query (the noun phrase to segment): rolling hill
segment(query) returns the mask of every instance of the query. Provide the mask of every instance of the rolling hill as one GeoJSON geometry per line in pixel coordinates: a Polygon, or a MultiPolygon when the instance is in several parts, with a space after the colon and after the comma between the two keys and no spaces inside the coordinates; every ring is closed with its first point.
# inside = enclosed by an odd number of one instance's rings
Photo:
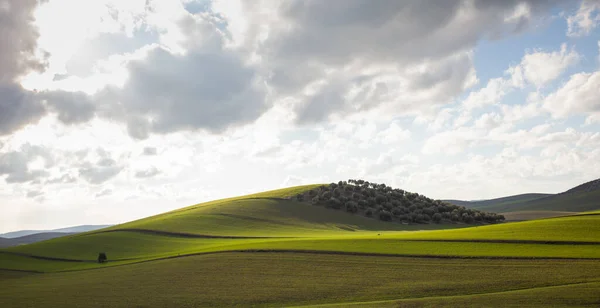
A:
{"type": "Polygon", "coordinates": [[[502,213],[508,220],[522,220],[561,216],[586,211],[591,211],[600,209],[600,178],[577,186],[561,193],[555,194],[542,194],[532,193],[487,200],[477,201],[446,200],[444,201],[474,209],[502,213]]]}
{"type": "Polygon", "coordinates": [[[8,247],[21,245],[28,244],[51,239],[55,238],[69,235],[75,233],[53,232],[44,232],[42,233],[36,233],[19,237],[11,238],[0,238],[0,248],[4,247],[8,247]]]}
{"type": "Polygon", "coordinates": [[[81,225],[77,226],[55,229],[49,230],[24,230],[16,231],[0,234],[0,237],[7,238],[14,238],[26,236],[35,234],[44,233],[64,233],[68,234],[86,232],[96,230],[107,227],[112,225],[81,225]]]}
{"type": "Polygon", "coordinates": [[[65,307],[98,307],[165,306],[192,307],[281,306],[354,303],[363,306],[433,305],[448,300],[485,305],[488,300],[536,303],[536,298],[553,291],[540,305],[558,305],[566,301],[572,305],[588,305],[595,301],[591,289],[600,283],[600,212],[583,213],[576,215],[523,222],[471,226],[466,224],[405,224],[390,222],[295,200],[291,198],[319,186],[309,185],[208,202],[100,230],[76,234],[27,245],[0,249],[0,307],[58,306],[65,307]],[[95,262],[99,252],[106,252],[108,263],[95,262]],[[574,291],[575,284],[582,287],[574,291]]]}

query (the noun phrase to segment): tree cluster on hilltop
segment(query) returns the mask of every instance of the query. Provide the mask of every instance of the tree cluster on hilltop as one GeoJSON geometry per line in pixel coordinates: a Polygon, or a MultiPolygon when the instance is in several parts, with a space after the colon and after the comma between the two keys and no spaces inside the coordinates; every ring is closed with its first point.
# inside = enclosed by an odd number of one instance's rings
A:
{"type": "Polygon", "coordinates": [[[494,213],[489,213],[467,208],[438,200],[434,200],[422,195],[390,187],[384,184],[372,183],[367,181],[350,179],[351,180],[323,185],[295,196],[296,201],[309,202],[314,205],[318,205],[362,215],[377,218],[383,221],[392,221],[408,223],[464,223],[469,224],[480,223],[495,223],[504,221],[504,216],[494,213]]]}

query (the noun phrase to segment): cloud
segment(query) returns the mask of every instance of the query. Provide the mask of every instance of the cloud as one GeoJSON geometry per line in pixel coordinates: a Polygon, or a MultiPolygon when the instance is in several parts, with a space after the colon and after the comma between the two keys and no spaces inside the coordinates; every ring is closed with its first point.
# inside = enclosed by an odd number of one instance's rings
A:
{"type": "Polygon", "coordinates": [[[0,8],[0,29],[2,29],[2,39],[4,43],[0,45],[0,83],[7,83],[14,82],[16,77],[21,76],[30,71],[35,70],[42,70],[45,64],[37,58],[35,53],[37,44],[38,32],[33,23],[34,19],[33,12],[37,6],[38,1],[34,0],[2,0],[0,8]]]}
{"type": "Polygon", "coordinates": [[[46,114],[46,110],[34,93],[25,90],[19,85],[15,83],[0,83],[0,136],[10,134],[28,124],[37,122],[42,116],[46,114]]]}
{"type": "Polygon", "coordinates": [[[379,114],[409,114],[428,109],[431,105],[447,104],[465,89],[474,85],[477,81],[469,53],[480,39],[501,37],[526,29],[530,23],[549,9],[556,1],[437,1],[344,1],[288,1],[282,4],[267,2],[242,2],[232,6],[218,0],[212,8],[225,18],[233,39],[233,45],[257,55],[257,59],[268,76],[275,100],[293,97],[298,101],[295,108],[297,124],[323,123],[335,117],[346,117],[380,107],[379,114]]]}
{"type": "Polygon", "coordinates": [[[144,147],[143,151],[143,155],[149,156],[153,156],[157,154],[157,149],[154,147],[144,147]]]}
{"type": "Polygon", "coordinates": [[[54,160],[50,153],[44,148],[37,146],[33,146],[26,144],[17,151],[12,151],[0,153],[0,176],[6,175],[5,181],[8,183],[22,183],[31,182],[47,176],[48,172],[44,169],[51,166],[53,164],[54,160]],[[39,158],[43,160],[44,165],[42,169],[32,168],[28,165],[37,158],[39,158]]]}
{"type": "Polygon", "coordinates": [[[579,73],[571,75],[569,80],[561,87],[554,92],[545,97],[543,101],[543,105],[544,109],[550,112],[554,117],[561,118],[576,114],[582,114],[590,116],[600,113],[600,70],[592,73],[579,73]]]}
{"type": "Polygon", "coordinates": [[[44,195],[44,192],[42,191],[35,191],[31,190],[33,191],[28,191],[26,195],[27,198],[34,198],[39,197],[44,195]]]}
{"type": "Polygon", "coordinates": [[[99,192],[95,194],[95,198],[98,198],[110,195],[114,192],[112,191],[114,190],[106,188],[108,189],[104,189],[99,192]]]}
{"type": "Polygon", "coordinates": [[[596,0],[582,0],[579,8],[575,14],[566,17],[568,27],[567,32],[567,36],[573,37],[577,37],[581,36],[588,35],[600,24],[600,3],[596,0]]]}
{"type": "Polygon", "coordinates": [[[575,64],[580,60],[580,56],[572,47],[569,51],[566,44],[562,44],[560,51],[546,53],[539,51],[526,54],[523,58],[520,64],[520,69],[518,72],[522,73],[527,81],[537,87],[540,87],[557,78],[570,66],[575,64]]]}
{"type": "Polygon", "coordinates": [[[0,4],[0,27],[2,34],[2,44],[0,44],[0,136],[9,134],[27,124],[36,122],[46,113],[44,108],[32,93],[27,92],[18,83],[18,78],[31,71],[38,71],[44,69],[44,63],[37,58],[36,51],[38,33],[33,23],[33,12],[39,2],[35,0],[2,0],[0,4]]]}
{"type": "Polygon", "coordinates": [[[47,104],[52,111],[56,112],[59,120],[65,124],[74,124],[87,122],[92,119],[95,113],[95,107],[91,99],[87,94],[80,92],[52,91],[44,92],[39,95],[47,104]]]}
{"type": "Polygon", "coordinates": [[[135,172],[135,177],[138,178],[148,178],[153,177],[161,173],[158,169],[154,167],[150,167],[150,168],[143,170],[139,170],[135,172]]]}
{"type": "Polygon", "coordinates": [[[162,47],[156,46],[149,50],[145,59],[130,61],[127,67],[130,76],[122,88],[110,87],[98,95],[96,99],[101,102],[116,102],[103,111],[103,115],[109,117],[120,117],[130,115],[123,119],[128,124],[128,131],[131,136],[138,139],[146,139],[150,133],[162,134],[185,130],[203,130],[215,133],[220,133],[229,128],[254,121],[269,107],[266,103],[265,94],[254,68],[244,63],[239,55],[232,51],[223,48],[223,39],[215,26],[208,20],[198,17],[188,16],[179,22],[187,34],[187,52],[183,54],[174,53],[162,47]]]}
{"type": "Polygon", "coordinates": [[[110,158],[102,158],[94,164],[86,162],[79,167],[78,171],[80,176],[88,182],[95,185],[103,183],[118,175],[122,171],[123,167],[118,164],[114,159],[110,158]]]}

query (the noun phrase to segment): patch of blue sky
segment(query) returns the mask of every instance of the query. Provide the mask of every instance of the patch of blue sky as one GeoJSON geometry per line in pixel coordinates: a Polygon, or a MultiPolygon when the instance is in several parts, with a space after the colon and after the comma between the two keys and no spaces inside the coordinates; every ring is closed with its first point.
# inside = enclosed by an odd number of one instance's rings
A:
{"type": "Polygon", "coordinates": [[[503,38],[495,40],[482,40],[475,49],[474,61],[480,81],[486,84],[489,79],[503,76],[505,71],[511,66],[518,64],[526,53],[541,50],[547,52],[559,50],[562,43],[566,42],[566,38],[567,25],[565,19],[558,16],[558,12],[555,11],[553,17],[532,28],[508,38],[503,38]]]}

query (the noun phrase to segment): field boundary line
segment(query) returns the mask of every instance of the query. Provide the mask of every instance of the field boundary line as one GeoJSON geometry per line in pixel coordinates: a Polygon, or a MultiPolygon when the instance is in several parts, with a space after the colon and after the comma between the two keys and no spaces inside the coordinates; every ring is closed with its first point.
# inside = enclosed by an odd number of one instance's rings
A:
{"type": "Polygon", "coordinates": [[[319,304],[296,306],[286,306],[289,308],[308,308],[315,307],[313,308],[326,307],[344,307],[348,306],[390,303],[401,303],[405,301],[419,300],[436,299],[440,300],[454,298],[461,298],[475,296],[495,295],[509,293],[515,293],[532,290],[557,288],[571,286],[591,284],[599,284],[600,280],[596,281],[592,281],[571,283],[536,287],[516,289],[514,289],[503,291],[481,293],[463,294],[459,295],[437,296],[417,297],[386,300],[355,302],[330,303],[326,304],[319,304]]]}

